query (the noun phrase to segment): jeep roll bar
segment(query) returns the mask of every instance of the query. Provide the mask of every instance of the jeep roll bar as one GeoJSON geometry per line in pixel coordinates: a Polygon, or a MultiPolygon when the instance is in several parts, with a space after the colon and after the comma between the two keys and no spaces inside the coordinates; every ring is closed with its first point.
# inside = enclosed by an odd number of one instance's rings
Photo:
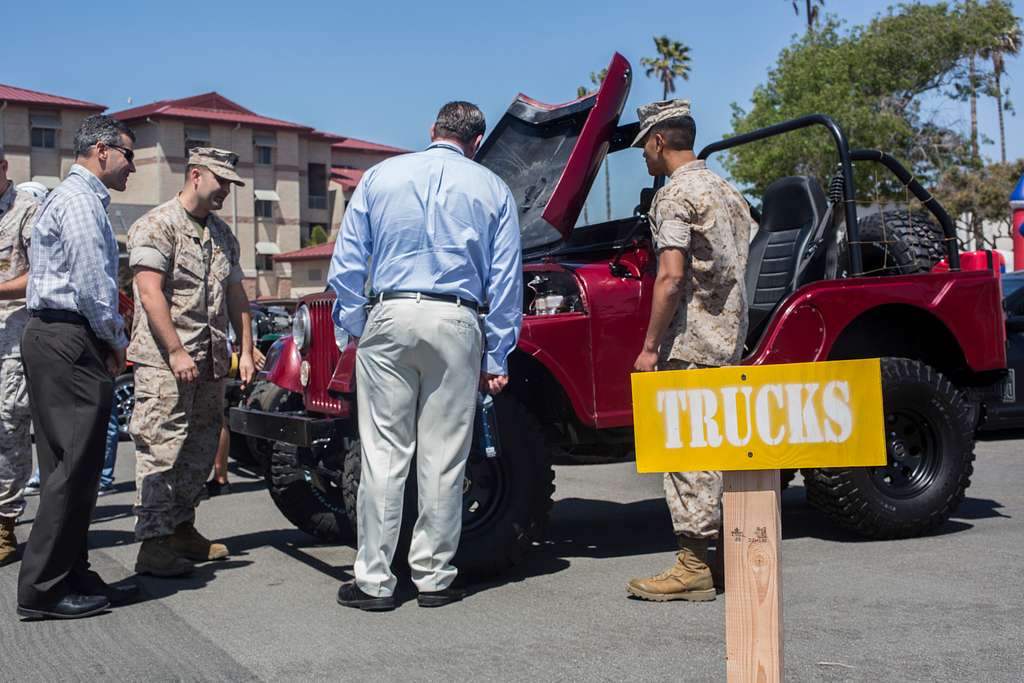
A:
{"type": "MultiPolygon", "coordinates": [[[[783,134],[814,125],[822,125],[830,132],[837,148],[843,181],[844,209],[848,244],[859,244],[860,238],[856,217],[855,190],[853,182],[852,161],[875,161],[885,166],[924,204],[940,223],[947,241],[947,257],[951,272],[960,269],[959,253],[952,221],[940,204],[915,180],[911,174],[890,155],[877,150],[860,150],[850,151],[844,132],[832,118],[822,114],[812,114],[721,140],[705,146],[698,154],[698,158],[704,160],[714,153],[752,142],[783,134]]],[[[854,276],[861,275],[863,269],[861,249],[849,250],[851,272],[854,276]]]]}

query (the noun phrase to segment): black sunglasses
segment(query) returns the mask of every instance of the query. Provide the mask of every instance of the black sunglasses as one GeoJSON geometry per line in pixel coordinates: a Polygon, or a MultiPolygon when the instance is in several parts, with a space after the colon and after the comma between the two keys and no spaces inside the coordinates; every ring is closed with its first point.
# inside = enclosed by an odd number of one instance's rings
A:
{"type": "Polygon", "coordinates": [[[118,145],[104,143],[107,147],[115,149],[121,152],[126,160],[129,164],[133,163],[135,155],[134,151],[118,145]]]}

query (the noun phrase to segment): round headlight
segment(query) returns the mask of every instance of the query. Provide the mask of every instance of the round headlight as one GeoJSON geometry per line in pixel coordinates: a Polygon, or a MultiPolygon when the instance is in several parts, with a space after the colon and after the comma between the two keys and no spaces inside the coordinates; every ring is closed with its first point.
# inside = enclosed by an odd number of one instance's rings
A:
{"type": "Polygon", "coordinates": [[[307,306],[303,305],[298,308],[295,314],[292,323],[292,334],[293,340],[296,346],[300,351],[304,351],[308,346],[310,339],[310,318],[307,306]]]}
{"type": "Polygon", "coordinates": [[[334,336],[337,347],[339,351],[344,351],[349,341],[349,334],[342,328],[334,324],[334,336]]]}

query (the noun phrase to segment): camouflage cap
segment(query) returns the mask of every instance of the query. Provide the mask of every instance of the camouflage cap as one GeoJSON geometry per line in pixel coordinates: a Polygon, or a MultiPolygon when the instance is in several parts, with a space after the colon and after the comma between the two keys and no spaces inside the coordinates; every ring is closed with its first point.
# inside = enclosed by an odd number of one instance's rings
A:
{"type": "Polygon", "coordinates": [[[238,160],[238,155],[230,151],[208,147],[196,147],[191,149],[187,160],[188,165],[194,165],[206,167],[217,176],[240,186],[246,185],[235,170],[238,160]]]}
{"type": "Polygon", "coordinates": [[[645,138],[654,125],[663,121],[674,118],[691,115],[690,100],[666,100],[646,104],[636,109],[640,124],[640,131],[631,146],[636,147],[642,147],[645,138]]]}

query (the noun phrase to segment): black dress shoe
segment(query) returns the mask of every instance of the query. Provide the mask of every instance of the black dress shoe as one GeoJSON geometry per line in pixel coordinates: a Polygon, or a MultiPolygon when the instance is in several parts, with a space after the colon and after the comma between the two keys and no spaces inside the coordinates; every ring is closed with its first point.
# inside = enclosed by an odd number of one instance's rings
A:
{"type": "Polygon", "coordinates": [[[364,592],[356,585],[355,580],[347,583],[342,584],[338,591],[337,602],[341,605],[348,607],[357,608],[366,611],[386,611],[395,609],[395,596],[381,597],[372,596],[364,592]]]}
{"type": "Polygon", "coordinates": [[[54,605],[46,608],[17,606],[17,614],[29,620],[50,619],[74,619],[88,617],[101,613],[109,607],[110,603],[106,596],[100,595],[84,595],[72,593],[65,596],[54,605]]]}
{"type": "Polygon", "coordinates": [[[121,606],[129,604],[137,600],[140,596],[140,589],[138,584],[134,582],[123,581],[116,585],[107,584],[96,572],[90,570],[83,575],[71,581],[72,588],[81,594],[106,596],[112,606],[121,606]]]}
{"type": "Polygon", "coordinates": [[[417,602],[420,607],[438,607],[460,601],[466,597],[467,593],[466,589],[451,587],[442,590],[429,592],[423,591],[418,592],[417,602]]]}

